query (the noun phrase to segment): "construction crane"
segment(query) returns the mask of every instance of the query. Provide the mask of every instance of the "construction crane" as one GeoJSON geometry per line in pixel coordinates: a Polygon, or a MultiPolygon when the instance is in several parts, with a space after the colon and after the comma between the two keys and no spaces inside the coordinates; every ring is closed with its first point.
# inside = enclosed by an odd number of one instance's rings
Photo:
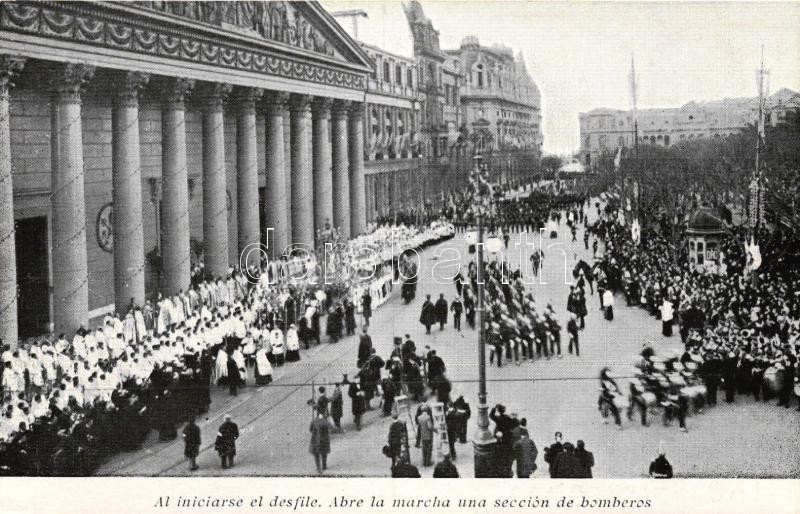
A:
{"type": "Polygon", "coordinates": [[[367,12],[363,10],[359,9],[348,10],[338,11],[332,12],[331,15],[336,18],[350,18],[352,22],[353,30],[353,38],[358,40],[358,25],[357,21],[359,17],[368,18],[367,12]]]}

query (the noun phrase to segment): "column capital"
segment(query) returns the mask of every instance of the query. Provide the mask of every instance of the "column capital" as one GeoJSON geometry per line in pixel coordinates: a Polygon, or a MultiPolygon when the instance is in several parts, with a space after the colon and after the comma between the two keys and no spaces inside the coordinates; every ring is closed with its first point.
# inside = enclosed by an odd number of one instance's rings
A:
{"type": "Polygon", "coordinates": [[[114,99],[115,106],[120,107],[134,107],[138,106],[139,94],[142,89],[146,86],[150,78],[149,74],[141,72],[125,72],[119,75],[120,80],[117,84],[118,89],[114,99]]]}
{"type": "Polygon", "coordinates": [[[350,102],[349,111],[351,119],[355,121],[360,121],[363,119],[364,103],[362,102],[350,102]]]}
{"type": "Polygon", "coordinates": [[[223,112],[225,100],[232,90],[232,85],[227,83],[207,82],[200,82],[196,96],[201,103],[205,112],[223,112]]]}
{"type": "Polygon", "coordinates": [[[286,107],[286,105],[289,100],[289,93],[285,92],[275,91],[271,91],[264,94],[265,103],[269,111],[275,111],[282,113],[286,107]]]}
{"type": "Polygon", "coordinates": [[[238,105],[239,112],[254,113],[256,102],[261,98],[265,91],[261,88],[237,87],[235,91],[235,95],[238,105]]]}
{"type": "Polygon", "coordinates": [[[13,85],[13,78],[22,71],[26,61],[25,57],[5,54],[0,54],[0,99],[4,98],[8,98],[10,85],[13,85]]]}
{"type": "Polygon", "coordinates": [[[312,108],[315,115],[328,115],[330,111],[333,104],[333,99],[326,97],[314,97],[312,104],[312,108]]]}
{"type": "Polygon", "coordinates": [[[195,82],[193,79],[181,78],[166,78],[163,82],[162,88],[163,92],[162,100],[162,104],[165,109],[183,109],[185,100],[195,86],[195,82]]]}
{"type": "Polygon", "coordinates": [[[351,108],[351,102],[344,100],[336,100],[333,105],[332,114],[335,119],[341,119],[346,118],[351,108]]]}
{"type": "Polygon", "coordinates": [[[50,83],[60,102],[67,103],[80,103],[80,94],[83,86],[91,80],[94,75],[95,70],[94,66],[76,63],[65,63],[67,64],[57,65],[52,68],[52,73],[50,77],[50,83]]]}
{"type": "Polygon", "coordinates": [[[294,113],[306,114],[310,113],[311,107],[312,97],[309,95],[295,94],[291,94],[290,99],[290,111],[294,113]]]}

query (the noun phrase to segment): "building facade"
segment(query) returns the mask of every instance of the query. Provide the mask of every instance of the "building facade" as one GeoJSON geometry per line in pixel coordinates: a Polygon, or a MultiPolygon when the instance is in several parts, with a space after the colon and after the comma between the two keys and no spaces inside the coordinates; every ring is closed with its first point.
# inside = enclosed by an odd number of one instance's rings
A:
{"type": "MultiPolygon", "coordinates": [[[[189,288],[191,264],[202,259],[206,276],[220,276],[241,263],[240,256],[249,245],[263,241],[275,256],[290,243],[314,246],[316,230],[330,222],[350,237],[365,232],[364,118],[367,83],[374,66],[367,54],[317,2],[18,2],[0,4],[0,321],[0,338],[13,344],[19,336],[73,331],[95,316],[136,303],[158,292],[168,295],[189,288]]],[[[398,143],[384,152],[409,153],[398,143]]]]}
{"type": "Polygon", "coordinates": [[[472,157],[479,153],[486,158],[495,181],[516,182],[538,169],[543,139],[541,129],[541,97],[536,85],[526,68],[521,53],[516,59],[511,49],[501,46],[485,47],[473,36],[465,37],[459,49],[445,50],[440,49],[439,34],[418,1],[406,4],[406,16],[412,33],[415,56],[418,64],[423,105],[421,113],[420,131],[427,190],[441,192],[463,187],[467,182],[472,165],[472,157]]]}
{"type": "Polygon", "coordinates": [[[541,97],[538,88],[527,70],[521,53],[515,58],[512,49],[501,45],[488,47],[480,45],[478,37],[468,36],[463,39],[459,49],[446,52],[458,60],[464,79],[461,89],[461,108],[469,139],[474,151],[490,157],[499,181],[515,181],[521,178],[521,169],[532,167],[541,155],[543,140],[541,129],[541,97]]]}
{"type": "MultiPolygon", "coordinates": [[[[685,140],[724,137],[738,132],[747,126],[757,123],[758,111],[758,98],[736,98],[707,102],[691,102],[677,108],[645,109],[637,111],[639,145],[670,146],[685,140]]],[[[634,147],[634,134],[633,111],[628,111],[600,108],[579,115],[581,150],[581,161],[590,167],[602,153],[616,152],[619,147],[628,149],[634,147]]],[[[800,94],[785,88],[769,96],[765,101],[767,122],[774,124],[779,122],[789,110],[800,108],[800,94]]]]}
{"type": "Polygon", "coordinates": [[[362,43],[362,47],[375,64],[374,72],[368,77],[364,117],[364,165],[367,196],[366,213],[368,222],[389,218],[399,210],[407,210],[420,204],[422,188],[420,162],[420,146],[418,133],[420,105],[416,62],[413,58],[400,56],[374,46],[362,43]]]}

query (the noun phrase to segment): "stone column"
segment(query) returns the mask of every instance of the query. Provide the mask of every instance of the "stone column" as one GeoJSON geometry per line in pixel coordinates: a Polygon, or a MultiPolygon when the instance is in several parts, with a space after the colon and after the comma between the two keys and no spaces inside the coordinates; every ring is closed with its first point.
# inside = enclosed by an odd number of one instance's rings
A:
{"type": "Polygon", "coordinates": [[[356,237],[366,232],[366,212],[364,166],[363,153],[363,127],[362,123],[363,113],[363,103],[353,103],[351,107],[348,126],[348,132],[350,188],[350,206],[351,228],[350,233],[351,237],[356,237]]]}
{"type": "Polygon", "coordinates": [[[327,224],[338,226],[334,221],[334,213],[333,208],[334,196],[331,173],[331,150],[328,124],[330,119],[332,100],[328,98],[320,97],[313,101],[313,170],[314,192],[314,220],[317,231],[321,229],[327,224]]]}
{"type": "Polygon", "coordinates": [[[348,116],[349,102],[336,101],[332,113],[332,126],[333,196],[334,200],[333,213],[334,225],[339,228],[342,239],[346,241],[351,238],[351,212],[350,185],[348,153],[348,116]]]}
{"type": "Polygon", "coordinates": [[[179,78],[166,80],[162,92],[163,97],[162,112],[162,210],[163,214],[162,235],[162,266],[163,278],[161,290],[164,294],[171,295],[179,291],[188,289],[190,282],[190,234],[188,180],[184,100],[194,86],[194,80],[179,78]]]}
{"type": "Polygon", "coordinates": [[[13,77],[22,70],[26,59],[16,56],[0,55],[0,340],[16,348],[18,340],[18,308],[17,304],[18,290],[17,280],[15,224],[13,200],[12,167],[10,143],[10,88],[13,77]]]}
{"type": "Polygon", "coordinates": [[[246,253],[247,262],[242,262],[243,252],[247,251],[248,244],[252,250],[260,241],[259,195],[256,126],[256,117],[255,102],[263,95],[263,90],[254,88],[240,88],[238,92],[237,143],[237,183],[238,243],[239,261],[237,265],[242,264],[248,266],[258,265],[261,255],[255,251],[250,251],[246,253]]]}
{"type": "Polygon", "coordinates": [[[227,206],[227,186],[225,160],[224,119],[224,101],[231,88],[228,84],[206,83],[201,87],[200,98],[204,109],[203,120],[203,238],[205,276],[217,278],[226,275],[229,266],[227,206]]]}
{"type": "Polygon", "coordinates": [[[289,199],[286,193],[286,183],[289,178],[286,168],[284,122],[285,105],[288,99],[288,93],[272,92],[266,98],[267,113],[266,152],[266,193],[265,204],[266,226],[264,230],[273,229],[268,232],[268,251],[274,257],[279,257],[281,253],[290,243],[290,234],[289,199]]]}
{"type": "Polygon", "coordinates": [[[58,72],[53,78],[55,93],[52,114],[52,181],[51,185],[52,223],[53,299],[54,323],[56,332],[71,332],[88,322],[88,281],[87,244],[84,186],[84,169],[81,112],[81,88],[94,75],[94,67],[78,64],[67,64],[54,67],[58,72]]]}
{"type": "MultiPolygon", "coordinates": [[[[283,168],[285,176],[284,183],[285,187],[286,217],[286,223],[287,245],[293,241],[292,226],[292,214],[291,210],[292,200],[292,183],[291,179],[292,169],[292,150],[291,127],[291,115],[289,107],[289,94],[285,93],[286,100],[284,101],[282,115],[283,123],[284,145],[284,153],[283,168]]],[[[286,248],[282,246],[281,251],[286,248]]]]}
{"type": "Polygon", "coordinates": [[[118,312],[127,307],[132,299],[137,305],[143,305],[145,298],[145,266],[142,209],[142,195],[139,120],[139,92],[148,83],[149,75],[137,72],[126,72],[118,79],[112,114],[112,180],[114,249],[113,247],[115,304],[118,312]]]}
{"type": "Polygon", "coordinates": [[[311,97],[304,95],[292,95],[291,102],[291,159],[292,163],[291,188],[292,243],[310,245],[313,249],[315,244],[314,209],[314,186],[312,166],[312,157],[310,149],[310,136],[309,129],[311,114],[311,97]]]}

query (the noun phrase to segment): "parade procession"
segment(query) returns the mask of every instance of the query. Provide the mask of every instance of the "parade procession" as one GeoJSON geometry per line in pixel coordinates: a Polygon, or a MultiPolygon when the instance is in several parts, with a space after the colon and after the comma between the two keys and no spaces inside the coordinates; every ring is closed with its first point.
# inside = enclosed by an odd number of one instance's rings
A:
{"type": "MultiPolygon", "coordinates": [[[[0,477],[212,476],[454,478],[798,478],[800,399],[800,97],[800,77],[777,63],[769,92],[770,52],[746,63],[747,89],[703,89],[694,96],[658,96],[660,71],[638,64],[631,48],[611,66],[628,74],[624,93],[596,92],[572,104],[559,95],[592,89],[528,39],[454,25],[443,2],[267,1],[18,1],[0,3],[0,477]],[[652,108],[664,97],[681,108],[652,108]],[[546,91],[554,94],[550,113],[542,107],[546,91]],[[632,109],[583,108],[631,103],[632,109]]],[[[500,7],[466,4],[476,18],[500,7]]],[[[707,81],[716,84],[719,68],[706,67],[707,81]]]]}

